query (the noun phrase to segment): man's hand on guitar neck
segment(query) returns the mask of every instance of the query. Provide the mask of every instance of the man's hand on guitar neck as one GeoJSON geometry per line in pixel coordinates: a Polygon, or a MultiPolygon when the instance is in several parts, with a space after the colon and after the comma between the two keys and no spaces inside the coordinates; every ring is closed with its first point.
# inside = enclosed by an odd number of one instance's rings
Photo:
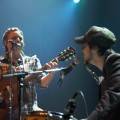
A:
{"type": "MultiPolygon", "coordinates": [[[[41,87],[48,87],[48,86],[53,78],[54,74],[54,72],[49,72],[49,73],[41,78],[40,83],[41,87]]],[[[44,69],[46,70],[53,69],[58,66],[58,61],[56,60],[53,61],[53,60],[49,62],[44,65],[44,69]]]]}
{"type": "Polygon", "coordinates": [[[50,61],[49,62],[42,66],[41,70],[46,70],[53,69],[58,66],[58,62],[60,62],[56,59],[54,59],[50,61]]]}
{"type": "MultiPolygon", "coordinates": [[[[31,81],[36,79],[40,82],[40,86],[44,88],[48,87],[48,86],[53,78],[54,74],[54,72],[49,72],[48,74],[44,73],[46,74],[37,73],[33,73],[26,76],[25,79],[27,81],[31,81]]],[[[58,64],[57,60],[55,61],[56,60],[52,61],[51,61],[45,64],[40,70],[46,70],[53,69],[58,66],[58,64]]]]}

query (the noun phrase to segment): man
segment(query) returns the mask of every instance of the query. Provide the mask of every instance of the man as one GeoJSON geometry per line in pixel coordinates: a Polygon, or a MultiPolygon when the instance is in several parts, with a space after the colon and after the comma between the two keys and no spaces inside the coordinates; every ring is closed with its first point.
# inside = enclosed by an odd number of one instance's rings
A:
{"type": "MultiPolygon", "coordinates": [[[[43,66],[43,67],[41,66],[40,61],[35,55],[31,57],[25,55],[23,51],[24,43],[23,33],[20,29],[16,27],[11,27],[13,28],[8,28],[5,32],[3,36],[3,42],[5,49],[5,53],[4,57],[1,57],[0,62],[0,68],[1,66],[0,72],[3,76],[3,74],[16,73],[28,72],[45,69],[49,69],[53,68],[58,65],[57,61],[51,61],[43,66]]],[[[21,112],[25,112],[27,113],[33,111],[41,111],[42,109],[38,107],[37,100],[36,90],[35,86],[38,82],[39,83],[41,87],[48,87],[48,86],[51,81],[53,77],[53,73],[47,73],[49,74],[43,73],[32,73],[34,74],[30,74],[23,76],[25,77],[23,81],[24,85],[22,90],[24,90],[20,92],[23,92],[21,97],[20,98],[24,100],[20,100],[23,105],[21,109],[21,112]]],[[[11,118],[10,112],[10,110],[8,114],[10,115],[6,115],[4,111],[4,109],[8,104],[8,108],[11,108],[10,104],[12,104],[11,99],[15,99],[13,97],[15,96],[13,92],[17,93],[18,91],[11,91],[11,85],[17,84],[18,83],[14,83],[12,79],[11,83],[4,87],[6,88],[9,94],[8,95],[9,97],[7,102],[5,103],[4,101],[6,101],[6,96],[4,100],[4,96],[1,96],[5,93],[4,89],[1,89],[0,92],[0,114],[3,115],[4,113],[3,119],[1,116],[0,119],[7,120],[9,119],[16,120],[18,119],[18,111],[16,113],[16,110],[12,110],[12,116],[11,118]]],[[[0,77],[1,81],[0,82],[5,82],[1,80],[5,78],[0,77]]],[[[0,87],[4,85],[4,83],[0,83],[0,87]]],[[[12,85],[13,89],[17,87],[12,85]]],[[[10,79],[9,76],[8,79],[10,79]]],[[[19,94],[15,95],[17,96],[19,94]]],[[[13,103],[15,102],[14,100],[13,103]]],[[[14,106],[13,104],[12,107],[14,106]]]]}
{"type": "Polygon", "coordinates": [[[98,80],[98,81],[100,84],[101,92],[100,99],[97,104],[95,109],[88,117],[88,118],[82,120],[120,120],[120,54],[119,54],[115,52],[111,49],[112,45],[116,42],[116,38],[114,34],[108,29],[104,27],[92,26],[83,36],[75,38],[75,42],[81,46],[83,56],[85,65],[87,66],[92,65],[96,66],[103,74],[103,80],[98,80]]]}

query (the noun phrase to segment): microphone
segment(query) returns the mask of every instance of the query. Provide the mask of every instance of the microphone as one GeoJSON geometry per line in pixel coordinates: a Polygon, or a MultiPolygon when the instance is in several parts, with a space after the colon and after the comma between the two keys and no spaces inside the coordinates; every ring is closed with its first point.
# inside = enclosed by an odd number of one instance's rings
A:
{"type": "Polygon", "coordinates": [[[21,47],[21,43],[17,43],[15,40],[11,39],[9,40],[8,40],[13,46],[14,47],[21,47]]]}
{"type": "Polygon", "coordinates": [[[79,60],[76,58],[71,62],[73,63],[70,63],[68,67],[65,67],[61,69],[60,74],[60,78],[57,83],[60,88],[63,82],[63,80],[65,76],[66,75],[72,71],[76,66],[77,65],[79,64],[79,60]]]}
{"type": "Polygon", "coordinates": [[[71,99],[71,100],[75,100],[76,98],[80,93],[80,91],[76,91],[78,92],[75,92],[71,99]]]}
{"type": "Polygon", "coordinates": [[[76,65],[80,64],[79,63],[78,59],[76,59],[71,63],[70,62],[69,66],[61,70],[61,72],[65,75],[66,75],[72,71],[76,66],[76,65]]]}
{"type": "MultiPolygon", "coordinates": [[[[66,107],[68,107],[72,105],[76,101],[76,97],[80,94],[80,91],[75,92],[74,95],[68,100],[68,103],[66,107]]],[[[72,107],[73,107],[73,106],[72,107]]]]}
{"type": "Polygon", "coordinates": [[[77,104],[76,97],[77,99],[78,95],[82,95],[81,96],[83,100],[85,109],[86,116],[88,119],[88,110],[87,103],[85,99],[84,95],[82,91],[78,90],[79,91],[76,91],[73,95],[68,101],[67,106],[66,104],[65,110],[64,117],[63,115],[64,120],[69,120],[70,116],[74,114],[77,104]]]}
{"type": "Polygon", "coordinates": [[[80,93],[80,91],[76,91],[78,92],[75,92],[73,96],[69,99],[67,104],[65,108],[65,112],[63,117],[64,119],[65,120],[70,120],[68,119],[72,116],[70,115],[73,115],[76,108],[76,98],[80,93]]]}

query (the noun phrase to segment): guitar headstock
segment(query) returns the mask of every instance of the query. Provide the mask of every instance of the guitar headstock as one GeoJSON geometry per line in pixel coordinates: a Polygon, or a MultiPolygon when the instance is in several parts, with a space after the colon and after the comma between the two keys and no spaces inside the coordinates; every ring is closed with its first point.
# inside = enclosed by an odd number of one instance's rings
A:
{"type": "Polygon", "coordinates": [[[74,48],[70,47],[68,47],[68,48],[64,50],[59,54],[57,58],[59,62],[60,61],[64,61],[69,59],[73,59],[71,58],[75,57],[75,55],[76,53],[74,48]]]}

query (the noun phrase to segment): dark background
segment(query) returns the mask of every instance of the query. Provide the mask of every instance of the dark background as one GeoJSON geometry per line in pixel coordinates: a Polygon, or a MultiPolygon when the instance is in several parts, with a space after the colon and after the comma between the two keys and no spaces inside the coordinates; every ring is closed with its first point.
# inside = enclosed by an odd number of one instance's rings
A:
{"type": "MultiPolygon", "coordinates": [[[[26,54],[31,56],[35,54],[40,58],[42,64],[44,64],[53,58],[61,51],[69,46],[73,47],[77,50],[77,54],[80,59],[80,63],[70,74],[66,76],[61,87],[58,87],[57,82],[59,79],[59,73],[56,74],[52,82],[49,87],[50,88],[45,89],[39,88],[41,89],[37,88],[39,105],[46,110],[54,111],[59,112],[64,112],[65,105],[67,104],[68,100],[77,90],[81,90],[84,94],[87,103],[88,109],[89,114],[94,108],[97,102],[98,96],[97,97],[98,91],[98,87],[95,81],[86,70],[83,64],[82,59],[81,51],[79,47],[73,41],[74,37],[83,34],[89,27],[93,25],[104,26],[108,28],[113,31],[118,39],[117,43],[114,47],[115,50],[119,52],[120,51],[119,47],[120,43],[119,41],[120,33],[119,25],[120,27],[120,13],[119,15],[120,7],[120,0],[81,0],[79,4],[74,4],[72,0],[0,0],[0,39],[1,37],[0,46],[0,53],[2,56],[4,49],[2,43],[2,36],[4,31],[9,27],[16,26],[20,28],[24,32],[25,44],[25,50],[24,48],[26,54]]],[[[86,117],[84,103],[82,97],[78,97],[77,102],[77,107],[74,115],[78,118],[86,117]]],[[[67,62],[64,62],[59,64],[63,66],[67,64],[67,62]]]]}

